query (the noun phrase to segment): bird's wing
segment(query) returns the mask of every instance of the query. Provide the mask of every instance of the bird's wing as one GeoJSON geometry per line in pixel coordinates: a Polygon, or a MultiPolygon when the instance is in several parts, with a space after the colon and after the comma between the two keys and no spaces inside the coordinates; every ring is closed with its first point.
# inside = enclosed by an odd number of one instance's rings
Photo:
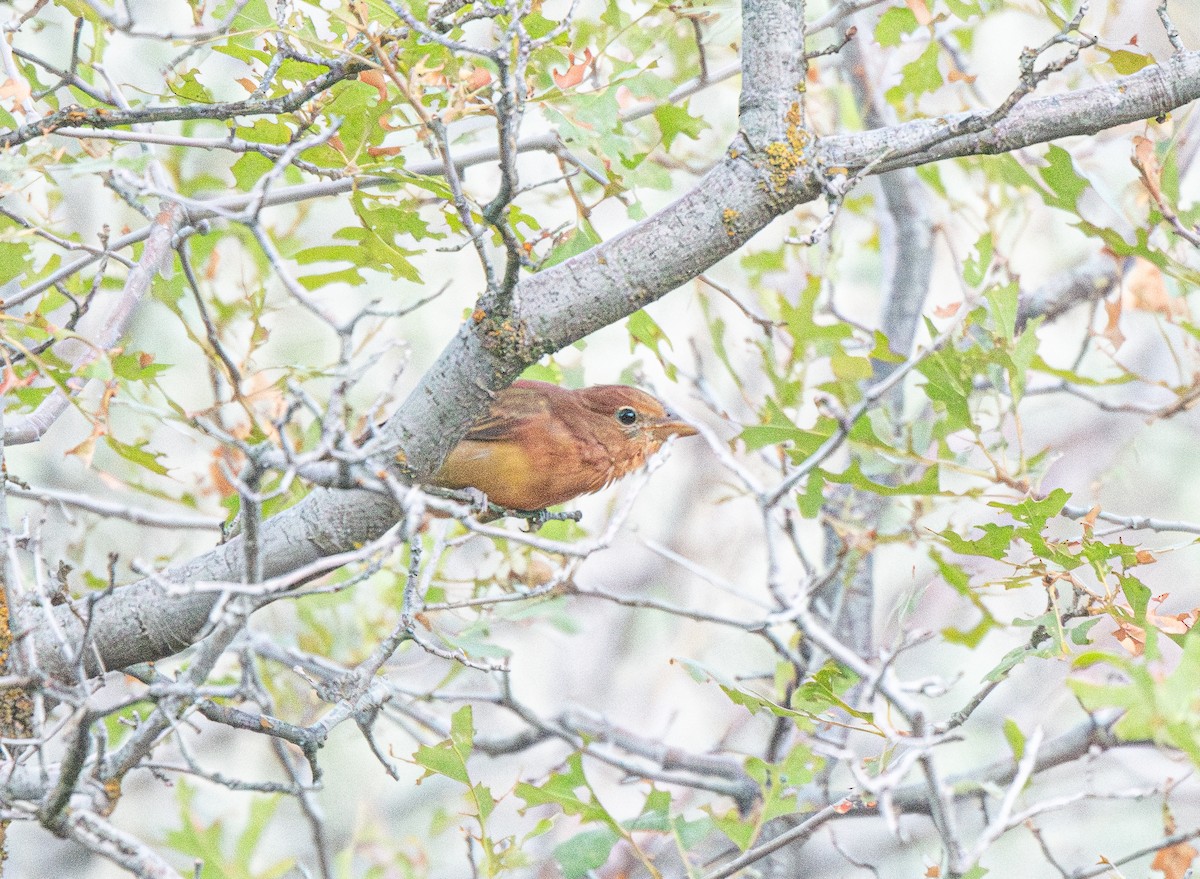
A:
{"type": "Polygon", "coordinates": [[[545,391],[531,383],[520,382],[496,395],[487,415],[475,422],[463,439],[478,442],[491,442],[509,440],[522,432],[522,427],[534,418],[544,417],[551,412],[551,402],[545,391]]]}

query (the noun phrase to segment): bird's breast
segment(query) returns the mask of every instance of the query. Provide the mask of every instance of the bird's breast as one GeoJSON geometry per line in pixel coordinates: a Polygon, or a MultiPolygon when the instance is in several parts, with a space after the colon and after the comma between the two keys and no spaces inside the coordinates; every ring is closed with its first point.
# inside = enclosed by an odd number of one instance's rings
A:
{"type": "Polygon", "coordinates": [[[580,495],[596,491],[623,473],[603,450],[588,446],[537,445],[508,442],[463,440],[450,454],[433,480],[434,484],[453,489],[472,487],[481,491],[495,504],[511,509],[534,510],[560,504],[580,495]]]}

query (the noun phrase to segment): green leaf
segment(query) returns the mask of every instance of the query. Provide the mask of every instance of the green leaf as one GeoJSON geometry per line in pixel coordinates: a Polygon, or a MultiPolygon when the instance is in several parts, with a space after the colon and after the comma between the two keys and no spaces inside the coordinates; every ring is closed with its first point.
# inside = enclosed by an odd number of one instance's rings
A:
{"type": "Polygon", "coordinates": [[[274,167],[274,163],[262,154],[254,152],[248,152],[239,157],[233,164],[230,169],[239,190],[251,190],[258,181],[274,167]]]}
{"type": "Polygon", "coordinates": [[[695,820],[688,820],[679,815],[671,819],[671,829],[682,851],[689,851],[694,847],[710,837],[716,826],[711,817],[705,816],[695,820]]]}
{"type": "Polygon", "coordinates": [[[835,709],[868,724],[874,724],[872,713],[856,709],[846,703],[843,697],[859,681],[859,677],[840,664],[830,661],[822,665],[811,678],[795,689],[790,702],[792,707],[803,714],[814,717],[831,709],[835,709]]]}
{"type": "Polygon", "coordinates": [[[1013,755],[1014,760],[1019,762],[1025,754],[1026,738],[1013,718],[1005,718],[1003,725],[1003,730],[1005,738],[1013,755]]]}
{"type": "Polygon", "coordinates": [[[601,822],[617,831],[618,824],[597,800],[583,772],[581,755],[577,753],[567,757],[568,771],[561,773],[555,773],[539,786],[522,782],[515,785],[514,794],[526,802],[526,808],[541,805],[555,805],[568,815],[576,816],[587,822],[601,822]],[[577,794],[578,790],[584,790],[584,795],[577,794]]]}
{"type": "Polygon", "coordinates": [[[936,41],[931,41],[927,47],[918,58],[903,67],[900,83],[887,91],[886,96],[889,102],[898,103],[908,96],[915,97],[935,91],[943,86],[944,80],[939,68],[939,47],[936,41]]]}
{"type": "MultiPolygon", "coordinates": [[[[348,277],[341,278],[345,283],[362,284],[366,279],[356,270],[361,268],[389,272],[392,276],[416,283],[421,281],[420,274],[408,259],[414,252],[397,247],[393,240],[384,237],[384,233],[392,231],[392,227],[384,223],[374,223],[364,219],[362,225],[345,227],[333,233],[332,239],[350,243],[319,245],[300,250],[294,257],[299,264],[306,265],[318,262],[344,262],[353,266],[348,277]]],[[[308,289],[313,290],[329,283],[330,275],[305,275],[298,280],[308,289]]]]}
{"type": "Polygon", "coordinates": [[[444,743],[434,747],[421,745],[413,756],[414,761],[426,769],[426,774],[422,778],[435,774],[439,774],[465,784],[469,784],[469,778],[462,762],[452,749],[444,743]]]}
{"type": "Polygon", "coordinates": [[[918,28],[919,24],[913,12],[907,6],[897,6],[889,9],[881,16],[875,30],[875,39],[883,48],[893,48],[900,45],[904,35],[912,33],[918,28]]]}
{"type": "Polygon", "coordinates": [[[145,355],[134,353],[121,353],[110,358],[114,375],[129,381],[146,382],[151,382],[157,375],[171,368],[169,364],[156,363],[152,360],[146,361],[145,355]]]}
{"type": "Polygon", "coordinates": [[[1146,619],[1146,614],[1152,594],[1151,590],[1134,577],[1122,576],[1119,581],[1123,594],[1133,610],[1137,622],[1144,623],[1146,619]]]}
{"type": "Polygon", "coordinates": [[[971,255],[965,260],[963,268],[963,280],[973,287],[977,287],[982,283],[991,264],[994,256],[993,240],[991,232],[985,232],[976,242],[971,255]]]}
{"type": "Polygon", "coordinates": [[[478,783],[471,787],[472,798],[476,806],[476,815],[482,824],[487,821],[494,810],[495,804],[495,800],[493,795],[488,787],[481,783],[478,783]]]}
{"type": "Polygon", "coordinates": [[[194,103],[208,104],[213,102],[213,96],[210,90],[199,81],[199,71],[193,68],[182,72],[171,78],[166,84],[176,96],[180,98],[183,104],[194,103]]]}
{"type": "Polygon", "coordinates": [[[982,14],[982,10],[978,2],[974,0],[943,0],[953,15],[958,18],[965,21],[975,16],[982,14]]]}
{"type": "Polygon", "coordinates": [[[714,824],[741,851],[746,851],[754,840],[759,826],[757,821],[742,817],[736,809],[732,809],[722,815],[711,813],[714,824]]]}
{"type": "Polygon", "coordinates": [[[710,127],[702,118],[689,115],[686,101],[682,106],[669,103],[660,104],[654,111],[653,115],[659,126],[662,135],[664,148],[669,150],[675,138],[681,134],[693,140],[697,139],[702,131],[710,127]]]}
{"type": "Polygon", "coordinates": [[[1093,617],[1093,618],[1079,622],[1072,627],[1069,631],[1071,642],[1078,646],[1085,646],[1091,643],[1089,633],[1094,626],[1101,621],[1101,617],[1093,617]]]}
{"type": "Polygon", "coordinates": [[[620,834],[608,828],[601,828],[578,833],[554,848],[553,854],[566,879],[581,879],[591,871],[603,866],[609,858],[613,848],[621,838],[620,834]]]}
{"type": "Polygon", "coordinates": [[[1110,50],[1099,47],[1100,51],[1107,55],[1109,63],[1119,75],[1129,75],[1155,63],[1155,59],[1151,55],[1132,52],[1126,49],[1110,50]]]}
{"type": "Polygon", "coordinates": [[[1122,672],[1127,683],[1099,683],[1089,680],[1069,679],[1068,684],[1086,710],[1091,711],[1109,707],[1123,709],[1124,713],[1112,730],[1118,737],[1127,741],[1152,741],[1168,745],[1185,753],[1196,765],[1200,765],[1200,719],[1195,710],[1197,695],[1200,690],[1200,637],[1193,631],[1184,636],[1182,653],[1173,671],[1163,676],[1160,671],[1151,672],[1147,666],[1114,654],[1092,653],[1079,657],[1075,664],[1080,667],[1099,662],[1110,664],[1122,672]]]}
{"type": "Polygon", "coordinates": [[[948,641],[974,648],[991,629],[997,627],[999,623],[977,594],[970,588],[969,577],[962,567],[949,562],[935,550],[931,550],[930,555],[943,579],[961,596],[967,599],[980,613],[980,620],[969,630],[952,627],[943,630],[943,635],[948,641]]]}
{"type": "Polygon", "coordinates": [[[664,346],[670,349],[671,343],[669,338],[656,321],[644,310],[639,310],[631,315],[626,323],[626,328],[630,336],[630,351],[635,351],[640,344],[651,351],[667,373],[668,377],[674,380],[675,376],[675,367],[666,359],[662,350],[664,346]]]}
{"type": "Polygon", "coordinates": [[[970,408],[974,392],[974,372],[966,362],[961,352],[952,345],[946,345],[921,361],[915,369],[927,379],[922,388],[925,394],[944,414],[944,420],[940,428],[945,434],[961,430],[976,430],[970,408]]]}
{"type": "Polygon", "coordinates": [[[413,755],[414,762],[425,768],[426,772],[417,783],[435,774],[441,775],[470,786],[470,781],[467,768],[467,762],[473,747],[473,726],[472,709],[470,705],[466,705],[456,711],[452,717],[450,738],[434,746],[421,745],[413,755]]]}
{"type": "Polygon", "coordinates": [[[1004,557],[1012,541],[1015,530],[1014,526],[1002,526],[991,523],[984,523],[973,527],[984,532],[984,537],[973,540],[965,539],[948,529],[938,533],[952,551],[961,555],[981,556],[999,560],[1004,557]]]}
{"type": "Polygon", "coordinates": [[[749,426],[743,429],[739,437],[751,451],[775,444],[788,443],[793,444],[788,454],[796,461],[803,460],[815,452],[832,434],[838,423],[833,418],[820,418],[813,429],[804,429],[794,426],[778,424],[749,426]]]}
{"type": "Polygon", "coordinates": [[[794,305],[781,293],[777,299],[777,307],[789,333],[796,344],[797,352],[793,354],[793,361],[809,350],[828,355],[841,350],[841,343],[854,335],[851,327],[841,322],[829,323],[816,321],[817,303],[821,288],[821,278],[812,275],[800,294],[798,303],[794,305]]]}
{"type": "Polygon", "coordinates": [[[824,472],[819,468],[814,468],[807,479],[804,492],[798,496],[798,506],[802,516],[808,519],[816,518],[821,512],[824,504],[824,472]]]}
{"type": "Polygon", "coordinates": [[[585,252],[602,241],[589,222],[583,221],[558,244],[548,254],[541,264],[541,268],[545,269],[563,262],[572,257],[585,252]]]}
{"type": "Polygon", "coordinates": [[[251,800],[245,829],[237,841],[233,854],[235,860],[244,864],[249,864],[256,852],[262,837],[283,799],[281,795],[255,797],[251,800]]]}
{"type": "Polygon", "coordinates": [[[764,274],[784,271],[786,267],[785,251],[781,248],[770,250],[747,251],[739,259],[740,266],[751,275],[752,279],[760,280],[764,274]]]}
{"type": "Polygon", "coordinates": [[[160,475],[167,475],[169,471],[160,461],[162,454],[146,451],[149,440],[142,440],[134,444],[127,444],[120,441],[110,434],[104,436],[107,446],[122,457],[140,467],[160,475]]]}
{"type": "Polygon", "coordinates": [[[1043,199],[1048,206],[1055,207],[1074,213],[1078,213],[1078,201],[1082,194],[1090,188],[1089,182],[1076,171],[1070,153],[1055,145],[1049,145],[1046,155],[1047,165],[1039,169],[1039,174],[1050,189],[1052,196],[1043,192],[1043,199]]]}
{"type": "Polygon", "coordinates": [[[989,289],[985,294],[991,316],[996,326],[997,332],[1003,339],[1010,340],[1015,338],[1018,309],[1018,302],[1019,290],[1015,282],[1000,287],[989,289]]]}
{"type": "Polygon", "coordinates": [[[989,506],[1005,511],[1014,518],[1029,525],[1033,529],[1040,531],[1044,528],[1049,519],[1058,515],[1072,496],[1062,488],[1056,488],[1043,498],[1027,498],[1015,504],[1008,504],[1001,502],[990,502],[989,506]]]}
{"type": "Polygon", "coordinates": [[[838,380],[856,385],[860,382],[870,379],[874,373],[874,368],[869,358],[851,355],[839,348],[830,355],[829,365],[834,375],[838,380]]]}
{"type": "Polygon", "coordinates": [[[1098,378],[1082,374],[1071,369],[1053,367],[1044,360],[1040,354],[1035,353],[1031,360],[1030,367],[1040,372],[1044,372],[1074,384],[1086,387],[1105,387],[1122,385],[1137,380],[1137,376],[1131,373],[1124,373],[1108,378],[1098,378]]]}
{"type": "Polygon", "coordinates": [[[268,145],[281,146],[287,144],[292,140],[294,132],[290,127],[280,122],[259,118],[250,125],[238,126],[235,130],[237,136],[250,142],[268,145]]]}
{"type": "Polygon", "coordinates": [[[265,832],[283,798],[277,795],[255,797],[251,802],[245,826],[233,841],[232,854],[226,854],[227,837],[231,835],[227,819],[219,818],[206,824],[197,816],[204,811],[195,805],[196,791],[184,778],[178,782],[177,793],[181,821],[180,826],[165,833],[165,842],[177,852],[191,858],[201,866],[197,874],[200,879],[277,879],[293,868],[296,859],[289,857],[252,870],[250,865],[260,856],[259,847],[265,832]]]}
{"type": "Polygon", "coordinates": [[[921,474],[920,478],[912,482],[893,485],[873,481],[863,473],[860,459],[856,457],[851,460],[845,471],[839,474],[824,472],[825,481],[844,484],[882,496],[934,495],[940,491],[940,471],[937,465],[929,467],[921,474]]]}

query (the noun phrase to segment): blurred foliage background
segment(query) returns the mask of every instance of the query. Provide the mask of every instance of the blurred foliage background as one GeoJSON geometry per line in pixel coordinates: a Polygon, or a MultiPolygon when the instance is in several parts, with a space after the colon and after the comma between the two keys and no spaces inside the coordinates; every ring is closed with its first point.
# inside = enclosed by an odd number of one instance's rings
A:
{"type": "MultiPolygon", "coordinates": [[[[1200,757],[1195,579],[1200,511],[1190,472],[1200,385],[1194,107],[1047,145],[923,165],[910,172],[921,211],[896,214],[877,178],[842,174],[825,199],[799,206],[685,287],[529,368],[525,375],[574,387],[616,381],[646,386],[704,428],[705,439],[676,442],[663,466],[575,503],[583,519],[496,532],[438,518],[256,611],[203,684],[166,685],[189,668],[194,651],[39,700],[32,733],[6,736],[10,764],[58,768],[86,707],[86,764],[70,803],[132,838],[139,861],[205,877],[720,876],[723,863],[813,819],[788,857],[760,854],[750,868],[766,875],[1148,875],[1184,876],[1200,826],[1193,766],[1200,757]],[[120,774],[105,763],[157,710],[172,720],[120,774]],[[881,316],[907,296],[913,349],[890,350],[881,316]],[[234,709],[306,730],[290,739],[233,722],[234,709]],[[916,289],[894,285],[898,269],[921,260],[929,271],[916,289]],[[906,252],[904,233],[920,228],[927,245],[906,252]],[[295,742],[321,736],[310,765],[295,742]],[[109,785],[99,806],[87,779],[109,785]]],[[[737,4],[599,3],[161,2],[26,0],[8,8],[0,105],[0,254],[7,426],[64,391],[67,409],[37,441],[6,445],[9,601],[37,603],[92,595],[210,550],[243,501],[247,449],[320,450],[328,437],[358,437],[397,407],[489,289],[481,254],[527,274],[562,263],[661,211],[737,148],[742,16],[737,4]],[[64,355],[81,315],[125,295],[142,238],[163,202],[198,212],[113,345],[64,355]],[[490,210],[508,180],[496,165],[497,126],[512,134],[520,186],[490,210]]],[[[811,139],[1000,105],[1022,81],[1021,59],[1067,64],[1035,85],[1039,97],[1119,84],[1177,51],[1150,4],[912,0],[805,5],[810,59],[803,91],[805,131],[811,139]]],[[[55,837],[59,812],[9,789],[3,802],[12,875],[109,877],[138,872],[97,843],[55,837]]],[[[312,486],[286,467],[263,476],[264,518],[298,502],[312,486]]],[[[1174,21],[1181,52],[1200,38],[1182,3],[1174,21]]]]}

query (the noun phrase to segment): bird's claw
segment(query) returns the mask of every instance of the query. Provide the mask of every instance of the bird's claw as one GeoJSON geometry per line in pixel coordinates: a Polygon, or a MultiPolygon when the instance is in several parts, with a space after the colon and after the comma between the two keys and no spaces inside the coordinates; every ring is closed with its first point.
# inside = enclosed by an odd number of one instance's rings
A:
{"type": "Polygon", "coordinates": [[[582,511],[552,512],[545,508],[534,511],[513,511],[526,520],[527,525],[525,530],[529,533],[534,533],[541,529],[547,522],[564,520],[578,522],[582,519],[582,511]]]}
{"type": "Polygon", "coordinates": [[[489,501],[487,495],[482,491],[473,487],[467,487],[461,490],[467,495],[469,505],[474,513],[478,516],[484,516],[490,511],[493,505],[489,501]]]}

